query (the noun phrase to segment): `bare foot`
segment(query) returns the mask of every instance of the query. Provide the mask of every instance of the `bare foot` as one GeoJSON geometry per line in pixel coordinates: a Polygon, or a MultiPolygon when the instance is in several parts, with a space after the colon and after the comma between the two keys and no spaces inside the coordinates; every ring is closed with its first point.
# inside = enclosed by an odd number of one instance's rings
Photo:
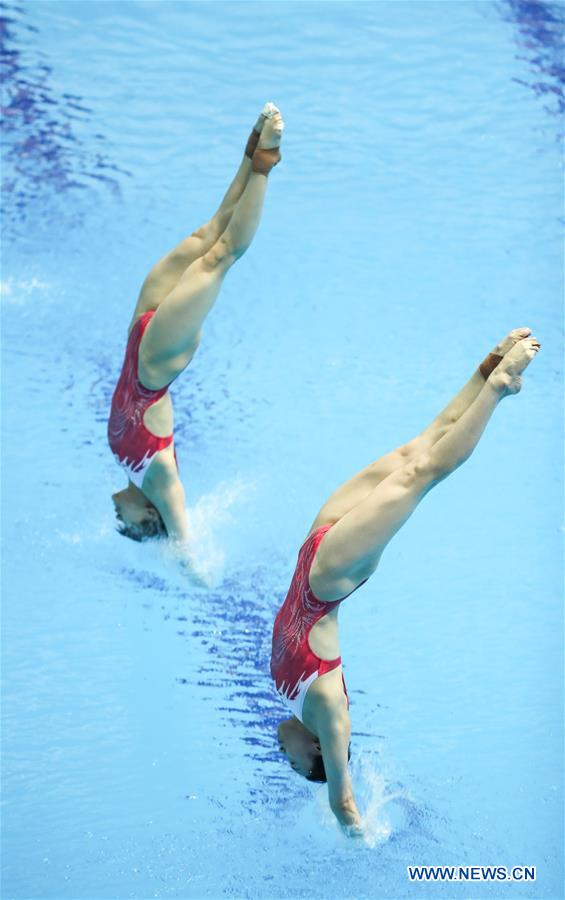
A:
{"type": "Polygon", "coordinates": [[[264,106],[258,118],[248,139],[245,154],[251,159],[256,148],[264,125],[267,120],[273,118],[275,114],[279,112],[278,108],[271,102],[267,102],[264,106]]]}
{"type": "Polygon", "coordinates": [[[522,385],[522,374],[539,350],[541,346],[535,337],[529,337],[518,340],[504,356],[502,360],[488,380],[491,385],[504,396],[510,394],[518,393],[522,385]]]}
{"type": "Polygon", "coordinates": [[[278,108],[271,102],[267,102],[264,106],[258,119],[255,124],[254,129],[260,134],[262,130],[266,120],[273,118],[276,114],[280,112],[278,108]]]}
{"type": "Polygon", "coordinates": [[[504,338],[495,347],[487,356],[479,366],[479,370],[486,380],[502,360],[504,356],[518,341],[527,338],[531,333],[531,329],[527,327],[515,328],[504,338]]]}
{"type": "Polygon", "coordinates": [[[507,336],[501,340],[491,352],[498,355],[503,356],[519,341],[524,339],[531,335],[531,328],[526,327],[512,329],[507,336]]]}
{"type": "Polygon", "coordinates": [[[272,117],[266,120],[259,138],[258,144],[252,159],[252,170],[267,176],[270,171],[281,159],[280,149],[279,149],[284,129],[284,122],[278,109],[272,117]]]}

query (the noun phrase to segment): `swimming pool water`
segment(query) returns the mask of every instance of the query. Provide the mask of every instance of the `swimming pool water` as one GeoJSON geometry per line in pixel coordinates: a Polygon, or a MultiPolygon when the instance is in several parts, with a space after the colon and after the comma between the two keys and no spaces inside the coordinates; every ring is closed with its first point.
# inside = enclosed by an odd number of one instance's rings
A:
{"type": "Polygon", "coordinates": [[[562,183],[559,135],[562,110],[562,5],[537,2],[222,3],[52,2],[4,3],[3,442],[3,896],[7,898],[250,898],[563,897],[561,488],[562,484],[562,183]],[[419,431],[468,377],[479,360],[510,327],[531,324],[543,345],[519,396],[503,402],[470,463],[432,493],[387,550],[376,576],[341,609],[341,647],[352,704],[354,782],[370,825],[366,843],[345,841],[330,818],[324,788],[301,782],[279,757],[273,729],[284,714],[268,677],[272,620],[291,576],[298,547],[323,499],[345,477],[419,431]],[[107,415],[136,293],[151,263],[211,215],[237,165],[250,127],[265,100],[279,104],[287,122],[282,163],[272,175],[262,224],[251,249],[229,274],[192,366],[173,387],[178,454],[197,540],[195,552],[210,589],[192,587],[162,547],[132,544],[115,534],[110,494],[123,483],[104,440],[107,415]],[[534,884],[409,884],[408,864],[536,865],[534,884]]]}

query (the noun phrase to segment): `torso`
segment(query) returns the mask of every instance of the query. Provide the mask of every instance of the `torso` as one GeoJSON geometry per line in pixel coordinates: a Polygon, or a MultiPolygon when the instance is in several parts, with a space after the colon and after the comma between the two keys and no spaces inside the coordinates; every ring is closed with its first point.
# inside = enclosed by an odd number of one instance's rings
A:
{"type": "Polygon", "coordinates": [[[323,660],[332,660],[340,656],[338,625],[338,618],[339,606],[333,609],[316,622],[312,627],[308,637],[308,641],[310,648],[317,656],[323,660]]]}
{"type": "Polygon", "coordinates": [[[130,327],[122,371],[114,392],[108,427],[108,441],[117,461],[125,470],[131,481],[141,490],[144,478],[150,466],[154,468],[160,464],[162,455],[163,465],[167,465],[170,453],[165,456],[162,452],[173,445],[173,412],[168,386],[155,390],[146,387],[141,377],[143,373],[139,371],[139,351],[144,333],[154,312],[150,311],[142,316],[130,327]]]}
{"type": "Polygon", "coordinates": [[[341,684],[342,688],[338,698],[341,703],[346,692],[341,670],[341,660],[339,656],[337,621],[338,608],[343,598],[333,601],[320,601],[312,591],[309,581],[309,573],[319,545],[331,525],[325,525],[310,533],[299,552],[297,566],[287,595],[277,615],[274,626],[271,665],[271,673],[279,694],[294,715],[302,721],[306,698],[317,680],[323,678],[330,684],[341,684]]]}
{"type": "MultiPolygon", "coordinates": [[[[174,426],[174,416],[172,399],[168,389],[165,395],[149,406],[144,415],[144,424],[148,430],[158,437],[165,437],[173,432],[174,426]]],[[[156,375],[146,371],[139,351],[138,353],[138,376],[141,383],[146,386],[151,386],[151,374],[156,375]]],[[[145,310],[139,315],[136,308],[136,312],[128,330],[128,338],[139,319],[148,312],[154,313],[157,309],[145,310]]],[[[143,341],[143,336],[139,348],[141,352],[143,341]]]]}
{"type": "Polygon", "coordinates": [[[172,400],[168,389],[167,392],[158,400],[147,408],[143,417],[143,421],[146,428],[153,434],[158,437],[166,437],[173,433],[173,428],[174,424],[172,400]]]}

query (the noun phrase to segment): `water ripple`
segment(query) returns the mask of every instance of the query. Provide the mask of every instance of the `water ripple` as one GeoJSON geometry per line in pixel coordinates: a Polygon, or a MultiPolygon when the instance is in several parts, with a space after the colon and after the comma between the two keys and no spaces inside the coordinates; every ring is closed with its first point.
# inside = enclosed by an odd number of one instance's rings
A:
{"type": "Polygon", "coordinates": [[[1,130],[3,145],[3,170],[2,185],[4,226],[6,233],[19,233],[36,213],[53,222],[58,215],[75,222],[80,220],[80,205],[70,205],[68,200],[60,201],[63,196],[94,188],[103,187],[115,196],[120,196],[120,179],[130,173],[112,163],[104,149],[105,137],[95,132],[93,108],[85,104],[80,95],[57,88],[54,71],[40,45],[41,35],[39,29],[28,22],[29,12],[24,6],[16,4],[0,4],[0,61],[2,84],[1,130]],[[87,125],[90,132],[87,143],[82,136],[87,125]]]}

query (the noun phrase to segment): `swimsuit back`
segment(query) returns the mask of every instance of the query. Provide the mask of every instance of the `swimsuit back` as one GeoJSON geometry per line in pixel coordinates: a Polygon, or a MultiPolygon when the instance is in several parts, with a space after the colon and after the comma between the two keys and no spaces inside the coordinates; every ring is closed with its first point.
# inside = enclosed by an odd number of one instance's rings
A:
{"type": "MultiPolygon", "coordinates": [[[[299,551],[297,564],[289,590],[275,620],[273,631],[271,666],[271,674],[277,690],[283,701],[297,718],[302,722],[302,710],[307,691],[315,679],[341,665],[341,657],[328,661],[321,659],[311,650],[308,639],[311,630],[316,623],[341,603],[344,598],[329,602],[318,599],[309,585],[309,573],[316,552],[324,536],[332,526],[324,525],[309,535],[299,551]]],[[[344,693],[348,695],[343,681],[344,693]]]]}
{"type": "Polygon", "coordinates": [[[169,446],[173,441],[173,436],[159,437],[151,433],[144,424],[143,419],[146,410],[168,392],[167,386],[157,390],[152,390],[145,387],[139,382],[138,363],[139,346],[144,333],[155,311],[153,310],[142,315],[133,326],[128,339],[122,370],[113,395],[108,426],[108,441],[117,461],[126,471],[130,480],[141,489],[144,475],[157,453],[169,446]]]}

